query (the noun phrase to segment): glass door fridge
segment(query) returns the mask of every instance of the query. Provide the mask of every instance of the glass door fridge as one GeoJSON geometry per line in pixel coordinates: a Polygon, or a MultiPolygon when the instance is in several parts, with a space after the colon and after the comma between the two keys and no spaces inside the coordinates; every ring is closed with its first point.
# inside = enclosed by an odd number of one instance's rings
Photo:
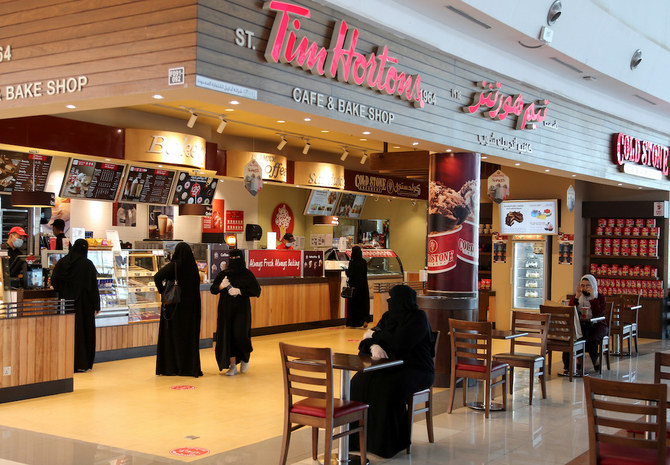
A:
{"type": "Polygon", "coordinates": [[[548,256],[545,261],[545,255],[547,252],[546,240],[525,241],[517,240],[513,240],[513,309],[538,309],[542,305],[546,298],[546,291],[548,279],[547,263],[549,262],[548,256]]]}

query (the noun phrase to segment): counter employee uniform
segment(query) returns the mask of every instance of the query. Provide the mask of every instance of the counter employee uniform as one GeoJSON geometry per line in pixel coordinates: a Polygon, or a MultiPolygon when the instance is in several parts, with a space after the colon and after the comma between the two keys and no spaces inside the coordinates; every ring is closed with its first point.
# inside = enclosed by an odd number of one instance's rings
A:
{"type": "Polygon", "coordinates": [[[293,249],[293,245],[295,242],[294,236],[290,233],[285,233],[280,243],[277,247],[277,249],[284,250],[291,250],[293,249]]]}
{"type": "Polygon", "coordinates": [[[8,250],[9,260],[9,270],[10,278],[19,278],[17,279],[12,279],[12,285],[18,287],[24,287],[27,279],[27,262],[20,257],[21,253],[20,249],[24,244],[25,240],[28,236],[23,228],[16,226],[10,229],[7,242],[3,243],[1,248],[8,250]]]}

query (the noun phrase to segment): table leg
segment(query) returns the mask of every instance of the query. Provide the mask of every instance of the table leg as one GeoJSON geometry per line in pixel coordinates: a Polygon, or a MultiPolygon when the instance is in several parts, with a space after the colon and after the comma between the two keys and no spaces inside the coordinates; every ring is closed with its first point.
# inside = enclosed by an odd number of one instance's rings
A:
{"type": "MultiPolygon", "coordinates": [[[[341,400],[350,400],[350,383],[351,379],[350,370],[343,369],[341,372],[341,400]]],[[[349,457],[348,436],[344,436],[339,439],[339,443],[338,464],[343,465],[349,463],[349,457]]],[[[341,427],[341,432],[348,431],[348,424],[346,424],[341,427]]]]}

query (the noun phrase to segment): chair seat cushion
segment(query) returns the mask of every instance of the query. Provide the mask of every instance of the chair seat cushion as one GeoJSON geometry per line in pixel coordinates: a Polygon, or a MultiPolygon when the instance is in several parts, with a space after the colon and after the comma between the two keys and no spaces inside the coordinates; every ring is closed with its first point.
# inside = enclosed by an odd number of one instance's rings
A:
{"type": "MultiPolygon", "coordinates": [[[[486,372],[486,367],[483,361],[479,361],[476,363],[470,363],[460,362],[456,364],[456,369],[458,370],[478,372],[486,372]]],[[[506,363],[492,361],[491,368],[492,372],[505,369],[510,366],[506,363]]]]}
{"type": "MultiPolygon", "coordinates": [[[[599,465],[652,465],[657,464],[656,454],[655,450],[637,448],[618,444],[604,443],[600,443],[600,456],[599,465]]],[[[666,460],[666,464],[670,464],[670,452],[666,460]]]]}
{"type": "MultiPolygon", "coordinates": [[[[322,418],[326,418],[326,401],[322,399],[314,399],[308,398],[296,402],[291,409],[291,413],[307,415],[322,418]]],[[[355,412],[364,410],[368,408],[367,404],[354,401],[344,401],[340,399],[334,399],[334,416],[335,418],[355,412]]]]}
{"type": "Polygon", "coordinates": [[[544,360],[542,356],[537,354],[521,353],[500,353],[493,356],[494,360],[508,363],[521,362],[534,362],[544,360]]]}

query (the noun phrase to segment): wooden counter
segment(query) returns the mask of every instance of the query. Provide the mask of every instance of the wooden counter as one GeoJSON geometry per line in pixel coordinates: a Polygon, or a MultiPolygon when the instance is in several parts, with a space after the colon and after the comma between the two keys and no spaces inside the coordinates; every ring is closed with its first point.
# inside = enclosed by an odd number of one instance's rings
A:
{"type": "Polygon", "coordinates": [[[0,342],[2,367],[10,367],[11,374],[0,377],[0,402],[6,402],[73,391],[74,349],[74,314],[4,318],[0,318],[0,342]]]}

